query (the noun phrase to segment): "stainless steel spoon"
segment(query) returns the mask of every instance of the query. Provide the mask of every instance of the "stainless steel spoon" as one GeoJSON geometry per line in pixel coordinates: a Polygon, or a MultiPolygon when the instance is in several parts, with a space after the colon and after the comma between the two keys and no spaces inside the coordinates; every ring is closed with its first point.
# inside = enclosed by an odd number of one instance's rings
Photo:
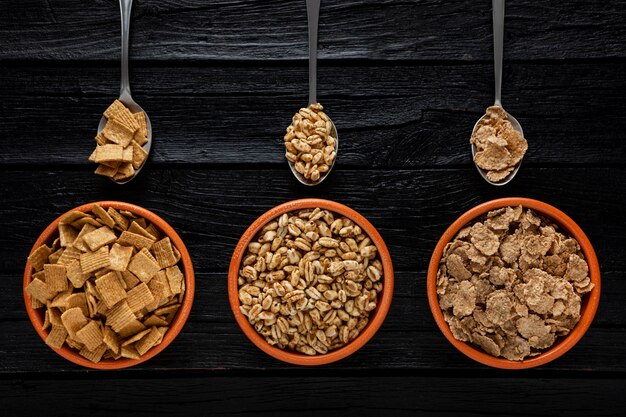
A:
{"type": "MultiPolygon", "coordinates": [[[[495,91],[495,106],[501,106],[502,62],[503,64],[503,36],[504,28],[505,0],[492,0],[493,16],[494,59],[495,91]]],[[[496,186],[501,186],[510,182],[518,172],[522,162],[521,160],[510,174],[502,180],[497,182],[493,182],[487,178],[487,172],[477,165],[476,167],[481,176],[489,183],[496,186]]],[[[523,137],[523,131],[521,125],[510,113],[506,112],[509,121],[515,130],[519,131],[523,137]]],[[[472,134],[475,132],[479,124],[487,115],[485,114],[478,120],[473,129],[472,134]]],[[[471,147],[473,159],[476,153],[476,146],[472,143],[471,147]]]]}
{"type": "MultiPolygon", "coordinates": [[[[317,102],[316,90],[317,78],[317,51],[318,31],[319,13],[321,0],[306,0],[307,7],[308,27],[309,57],[309,105],[317,102]]],[[[304,178],[303,175],[296,171],[294,164],[288,161],[289,166],[294,176],[303,184],[309,186],[319,185],[328,177],[334,166],[338,156],[339,140],[337,130],[335,125],[329,117],[332,127],[331,135],[336,139],[335,148],[336,155],[327,172],[321,174],[319,180],[315,182],[304,178]]]]}
{"type": "MultiPolygon", "coordinates": [[[[129,38],[131,12],[133,0],[120,0],[121,24],[121,78],[120,95],[118,99],[133,113],[142,112],[143,110],[133,99],[131,95],[128,67],[128,60],[129,38]]],[[[151,149],[152,141],[152,129],[150,119],[144,111],[147,125],[147,143],[143,145],[143,149],[149,154],[151,149]]],[[[145,165],[148,158],[147,157],[141,167],[134,172],[133,176],[123,180],[117,181],[111,178],[112,181],[118,184],[125,184],[133,180],[145,165]]],[[[103,129],[107,122],[107,118],[103,116],[100,121],[97,132],[100,133],[103,129]]]]}

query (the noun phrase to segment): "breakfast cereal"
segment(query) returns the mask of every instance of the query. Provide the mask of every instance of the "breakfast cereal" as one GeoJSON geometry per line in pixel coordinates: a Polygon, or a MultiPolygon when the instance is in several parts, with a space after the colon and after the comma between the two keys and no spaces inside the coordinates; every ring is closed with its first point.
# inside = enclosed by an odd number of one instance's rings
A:
{"type": "Polygon", "coordinates": [[[499,182],[505,179],[521,161],[528,148],[527,142],[520,132],[516,130],[508,119],[508,115],[502,107],[496,105],[487,108],[485,117],[479,122],[471,136],[470,143],[476,146],[476,152],[474,156],[475,163],[482,169],[487,171],[486,176],[490,181],[499,182]]]}
{"type": "Polygon", "coordinates": [[[566,335],[574,328],[580,318],[582,297],[593,289],[584,255],[577,241],[561,232],[558,226],[531,210],[517,206],[494,210],[461,230],[445,248],[440,263],[437,278],[437,292],[441,309],[455,339],[476,345],[491,355],[517,361],[537,355],[554,344],[558,337],[566,335]]]}
{"type": "Polygon", "coordinates": [[[349,219],[319,208],[286,213],[264,226],[248,246],[241,265],[238,279],[240,310],[270,345],[308,355],[323,354],[346,345],[357,337],[368,323],[371,312],[377,307],[379,295],[383,288],[383,269],[376,246],[360,227],[349,219]]]}
{"type": "MultiPolygon", "coordinates": [[[[136,170],[140,169],[149,154],[141,147],[148,142],[146,117],[144,112],[133,113],[117,99],[103,112],[108,121],[102,130],[96,137],[97,146],[90,156],[89,161],[99,164],[95,174],[106,176],[118,181],[127,179],[133,176],[136,170]]],[[[104,222],[108,227],[112,226],[104,222]]]]}
{"type": "Polygon", "coordinates": [[[45,342],[58,350],[66,344],[91,361],[97,362],[104,358],[138,358],[160,342],[180,307],[185,290],[184,275],[178,266],[180,254],[168,237],[161,239],[157,230],[153,225],[129,212],[119,212],[112,208],[105,210],[96,203],[91,213],[71,212],[61,219],[59,226],[60,237],[51,246],[43,245],[33,251],[28,260],[34,272],[32,281],[24,288],[34,308],[45,308],[44,330],[50,329],[45,342]],[[125,231],[129,224],[137,233],[125,231]],[[152,246],[157,248],[155,253],[149,251],[152,246]]]}
{"type": "Polygon", "coordinates": [[[302,108],[293,116],[291,125],[287,129],[284,139],[286,150],[285,156],[288,161],[304,179],[313,183],[318,182],[330,169],[336,157],[337,145],[337,135],[334,125],[323,111],[323,107],[320,103],[310,104],[307,108],[302,108]]]}

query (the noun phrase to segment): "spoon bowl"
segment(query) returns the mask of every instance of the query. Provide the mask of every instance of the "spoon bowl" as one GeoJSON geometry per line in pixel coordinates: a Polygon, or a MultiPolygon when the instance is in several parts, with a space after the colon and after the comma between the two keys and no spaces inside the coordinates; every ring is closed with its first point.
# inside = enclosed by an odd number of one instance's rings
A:
{"type": "MultiPolygon", "coordinates": [[[[298,181],[304,185],[309,186],[313,186],[321,184],[328,176],[332,170],[334,166],[338,156],[335,156],[327,172],[321,173],[320,178],[316,181],[312,181],[309,179],[307,179],[300,173],[295,169],[295,165],[291,161],[287,161],[291,171],[298,181]]],[[[335,138],[335,149],[336,155],[338,154],[339,144],[339,140],[337,130],[335,125],[333,121],[329,117],[332,127],[330,135],[335,138]]]]}
{"type": "MultiPolygon", "coordinates": [[[[144,112],[146,121],[147,131],[147,142],[141,147],[146,151],[149,157],[152,143],[152,129],[150,120],[148,115],[132,98],[129,94],[124,94],[117,99],[121,102],[133,113],[144,112]]],[[[114,183],[122,185],[132,181],[143,168],[146,164],[148,157],[143,163],[134,173],[131,177],[119,181],[112,178],[110,178],[114,183]]],[[[107,118],[103,115],[98,126],[97,133],[99,134],[104,128],[107,122],[107,118]]]]}
{"type": "MultiPolygon", "coordinates": [[[[486,181],[492,185],[497,186],[501,186],[505,185],[511,181],[515,176],[519,170],[521,165],[522,161],[520,160],[511,173],[501,181],[495,182],[488,179],[487,175],[487,171],[481,168],[474,162],[477,169],[479,173],[483,178],[486,181]]],[[[522,128],[518,121],[509,113],[505,111],[507,116],[507,120],[510,122],[514,129],[524,136],[522,128]]],[[[472,131],[472,136],[477,129],[479,125],[487,116],[485,113],[476,123],[472,131]]],[[[475,144],[471,144],[472,159],[473,161],[477,151],[475,144]]]]}

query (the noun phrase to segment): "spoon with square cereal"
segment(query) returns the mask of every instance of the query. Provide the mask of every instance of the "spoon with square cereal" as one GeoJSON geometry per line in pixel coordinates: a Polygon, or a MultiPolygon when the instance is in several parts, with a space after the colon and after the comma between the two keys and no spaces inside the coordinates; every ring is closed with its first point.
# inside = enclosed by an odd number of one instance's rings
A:
{"type": "Polygon", "coordinates": [[[131,95],[128,67],[128,55],[130,23],[132,0],[120,0],[121,22],[121,79],[120,96],[105,112],[99,123],[96,139],[98,145],[88,160],[100,164],[94,173],[108,177],[117,184],[125,184],[133,180],[143,167],[151,149],[152,141],[152,129],[150,119],[144,111],[133,99],[131,95]]]}
{"type": "Polygon", "coordinates": [[[518,121],[501,107],[501,94],[505,0],[493,0],[494,63],[495,81],[495,102],[478,121],[474,126],[470,140],[473,160],[481,176],[490,184],[500,186],[509,183],[515,176],[519,170],[522,159],[528,148],[527,142],[523,135],[523,131],[518,121]]]}

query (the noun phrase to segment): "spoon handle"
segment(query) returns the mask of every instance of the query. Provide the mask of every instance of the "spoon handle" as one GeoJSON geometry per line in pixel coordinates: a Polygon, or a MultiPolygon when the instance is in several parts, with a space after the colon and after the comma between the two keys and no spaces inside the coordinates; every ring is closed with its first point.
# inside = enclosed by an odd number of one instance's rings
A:
{"type": "Polygon", "coordinates": [[[503,54],[503,38],[504,26],[505,4],[505,0],[492,0],[493,16],[493,28],[494,50],[494,64],[495,86],[495,105],[501,106],[501,92],[502,76],[503,54]]]}
{"type": "Polygon", "coordinates": [[[120,98],[126,97],[130,98],[131,94],[130,89],[128,66],[129,38],[130,26],[131,11],[133,0],[120,0],[121,24],[121,75],[120,98]]]}
{"type": "Polygon", "coordinates": [[[319,13],[321,0],[306,0],[307,7],[308,27],[309,55],[309,105],[317,102],[316,92],[317,74],[317,51],[318,31],[319,13]]]}

